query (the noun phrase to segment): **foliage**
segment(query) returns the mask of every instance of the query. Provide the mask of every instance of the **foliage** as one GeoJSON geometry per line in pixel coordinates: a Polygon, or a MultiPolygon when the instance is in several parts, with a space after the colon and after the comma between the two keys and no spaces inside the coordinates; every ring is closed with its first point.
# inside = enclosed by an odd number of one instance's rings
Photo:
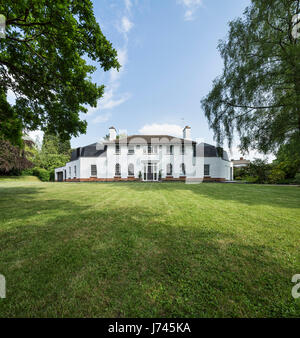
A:
{"type": "Polygon", "coordinates": [[[274,168],[270,170],[267,178],[269,183],[278,183],[282,182],[285,178],[285,172],[279,168],[274,168]]]}
{"type": "Polygon", "coordinates": [[[25,182],[0,182],[1,233],[0,240],[1,255],[0,271],[8,280],[7,298],[0,302],[0,317],[126,317],[176,318],[205,317],[300,317],[300,299],[291,298],[291,276],[299,272],[300,202],[300,189],[296,188],[276,186],[231,184],[191,184],[172,183],[158,184],[152,183],[74,184],[25,182]]]}
{"type": "Polygon", "coordinates": [[[46,182],[50,180],[50,172],[47,170],[43,168],[34,168],[33,171],[33,175],[38,177],[41,181],[46,182]]]}
{"type": "Polygon", "coordinates": [[[227,40],[220,43],[219,48],[221,55],[224,60],[224,70],[222,75],[213,82],[213,87],[209,94],[202,101],[202,105],[211,127],[214,131],[217,142],[221,145],[226,137],[231,146],[235,129],[239,132],[241,142],[241,150],[246,150],[254,148],[265,153],[275,150],[282,144],[287,143],[294,137],[300,136],[300,39],[294,40],[292,33],[292,17],[300,11],[298,0],[252,0],[251,5],[244,11],[244,16],[229,23],[229,32],[227,40]]]}
{"type": "Polygon", "coordinates": [[[103,97],[104,85],[99,86],[91,81],[90,75],[96,70],[96,66],[87,64],[86,58],[98,64],[106,71],[112,68],[119,69],[120,65],[117,60],[117,52],[103,34],[93,12],[93,6],[91,0],[26,0],[22,1],[13,0],[0,2],[0,13],[6,15],[6,37],[0,40],[0,113],[1,135],[15,144],[21,145],[22,130],[34,130],[38,128],[59,134],[62,139],[68,139],[86,131],[86,121],[80,120],[80,113],[87,113],[87,105],[95,107],[99,98],[103,97]],[[9,104],[7,100],[8,89],[13,91],[17,97],[15,105],[9,104]]]}
{"type": "Polygon", "coordinates": [[[59,136],[50,134],[51,133],[45,133],[44,135],[42,147],[37,157],[35,164],[40,167],[51,171],[58,167],[64,166],[70,159],[71,151],[70,140],[62,141],[59,136]]]}
{"type": "Polygon", "coordinates": [[[10,174],[19,175],[22,170],[27,169],[33,166],[32,162],[26,158],[26,152],[24,149],[20,149],[18,146],[14,146],[8,141],[0,137],[0,173],[6,175],[10,174]]]}
{"type": "Polygon", "coordinates": [[[279,168],[285,172],[285,178],[289,179],[290,178],[294,178],[296,174],[296,173],[300,171],[300,137],[296,138],[294,138],[288,143],[281,145],[276,155],[276,160],[274,161],[274,165],[275,165],[279,168]]]}

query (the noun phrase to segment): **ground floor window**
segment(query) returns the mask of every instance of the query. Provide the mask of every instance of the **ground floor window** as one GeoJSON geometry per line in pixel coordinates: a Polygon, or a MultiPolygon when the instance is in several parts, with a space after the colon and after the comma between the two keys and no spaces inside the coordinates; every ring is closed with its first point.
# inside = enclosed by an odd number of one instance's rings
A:
{"type": "Polygon", "coordinates": [[[210,165],[208,164],[204,164],[204,176],[209,176],[210,174],[210,165]]]}
{"type": "Polygon", "coordinates": [[[134,166],[131,162],[131,164],[129,164],[128,169],[128,176],[134,176],[134,166]]]}
{"type": "Polygon", "coordinates": [[[115,176],[120,176],[121,174],[121,168],[119,163],[118,162],[115,166],[115,176]]]}
{"type": "Polygon", "coordinates": [[[69,178],[71,178],[71,167],[69,167],[69,178]]]}
{"type": "Polygon", "coordinates": [[[75,178],[77,174],[76,173],[76,166],[74,166],[74,176],[75,178]]]}
{"type": "Polygon", "coordinates": [[[186,174],[185,165],[183,162],[181,165],[181,173],[184,177],[186,174]]]}
{"type": "Polygon", "coordinates": [[[172,165],[170,162],[167,166],[167,174],[168,176],[172,175],[172,165]]]}
{"type": "Polygon", "coordinates": [[[95,176],[96,178],[97,174],[97,166],[95,165],[91,165],[91,176],[95,176]]]}

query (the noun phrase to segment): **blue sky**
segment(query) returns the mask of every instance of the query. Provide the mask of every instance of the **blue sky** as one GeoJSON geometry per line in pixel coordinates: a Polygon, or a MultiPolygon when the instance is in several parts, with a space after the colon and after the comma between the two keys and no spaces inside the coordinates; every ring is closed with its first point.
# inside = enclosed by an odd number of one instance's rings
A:
{"type": "MultiPolygon", "coordinates": [[[[242,14],[250,0],[103,0],[94,0],[94,12],[104,34],[117,50],[122,68],[120,72],[113,71],[105,72],[99,67],[92,77],[95,82],[106,85],[105,95],[98,103],[97,108],[90,108],[88,115],[81,116],[88,121],[87,133],[71,140],[72,147],[83,146],[98,141],[108,133],[108,127],[113,126],[121,132],[125,130],[129,134],[148,133],[166,133],[176,136],[181,134],[181,128],[185,125],[191,125],[193,138],[200,138],[209,143],[213,143],[213,133],[209,128],[199,101],[208,93],[215,77],[221,74],[223,63],[217,49],[218,41],[225,38],[228,31],[228,22],[242,14]]],[[[233,148],[233,157],[240,156],[236,144],[233,148]]],[[[254,152],[248,156],[253,157],[254,152]]]]}

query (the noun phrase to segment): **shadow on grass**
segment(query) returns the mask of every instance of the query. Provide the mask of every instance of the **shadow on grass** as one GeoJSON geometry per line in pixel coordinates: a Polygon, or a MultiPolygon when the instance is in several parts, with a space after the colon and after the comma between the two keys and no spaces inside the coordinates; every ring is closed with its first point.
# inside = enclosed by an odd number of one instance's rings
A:
{"type": "MultiPolygon", "coordinates": [[[[114,204],[102,210],[90,210],[91,204],[79,205],[73,202],[64,200],[51,200],[47,207],[49,213],[36,223],[10,227],[2,232],[0,238],[1,257],[0,262],[0,272],[7,277],[7,298],[0,303],[0,316],[19,317],[72,317],[208,317],[212,316],[231,317],[253,316],[275,317],[299,315],[299,308],[290,295],[291,284],[290,279],[295,272],[293,264],[285,264],[284,257],[280,257],[267,240],[262,244],[250,244],[229,231],[219,231],[215,227],[207,228],[192,226],[173,226],[163,212],[155,212],[146,207],[121,207],[114,204]],[[53,216],[51,212],[57,207],[57,214],[53,216]]],[[[25,197],[29,198],[32,210],[43,209],[47,205],[29,197],[40,189],[22,188],[16,196],[16,203],[24,202],[25,197]]],[[[208,190],[198,191],[198,187],[176,186],[176,189],[190,189],[194,192],[211,196],[208,190]]],[[[158,189],[168,189],[172,191],[172,187],[160,185],[158,189]]],[[[21,213],[17,216],[22,221],[26,215],[21,213]]],[[[10,215],[14,220],[17,215],[10,215]]]]}

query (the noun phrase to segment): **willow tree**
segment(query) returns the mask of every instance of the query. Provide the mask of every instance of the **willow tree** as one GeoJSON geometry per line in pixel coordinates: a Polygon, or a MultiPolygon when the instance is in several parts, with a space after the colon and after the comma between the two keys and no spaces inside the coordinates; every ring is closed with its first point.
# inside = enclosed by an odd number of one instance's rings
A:
{"type": "Polygon", "coordinates": [[[280,144],[288,143],[293,139],[300,139],[300,40],[298,30],[300,18],[296,14],[300,12],[300,0],[252,0],[251,5],[246,8],[243,16],[229,23],[229,34],[225,41],[221,41],[218,48],[224,61],[223,75],[214,80],[212,90],[202,101],[202,106],[218,143],[222,144],[226,138],[230,147],[236,130],[239,134],[241,142],[241,150],[257,149],[265,153],[276,150],[280,144]]]}
{"type": "Polygon", "coordinates": [[[117,60],[117,52],[103,34],[93,12],[92,2],[88,0],[8,0],[0,2],[0,13],[6,17],[5,37],[0,38],[0,136],[10,140],[14,144],[21,144],[22,129],[33,130],[38,128],[49,131],[65,139],[86,132],[86,122],[80,118],[80,113],[86,113],[88,105],[96,107],[98,99],[104,94],[104,86],[91,82],[91,75],[98,65],[105,71],[114,68],[119,69],[120,65],[117,60]],[[10,91],[14,92],[17,98],[15,104],[10,104],[6,98],[10,91]]]}

